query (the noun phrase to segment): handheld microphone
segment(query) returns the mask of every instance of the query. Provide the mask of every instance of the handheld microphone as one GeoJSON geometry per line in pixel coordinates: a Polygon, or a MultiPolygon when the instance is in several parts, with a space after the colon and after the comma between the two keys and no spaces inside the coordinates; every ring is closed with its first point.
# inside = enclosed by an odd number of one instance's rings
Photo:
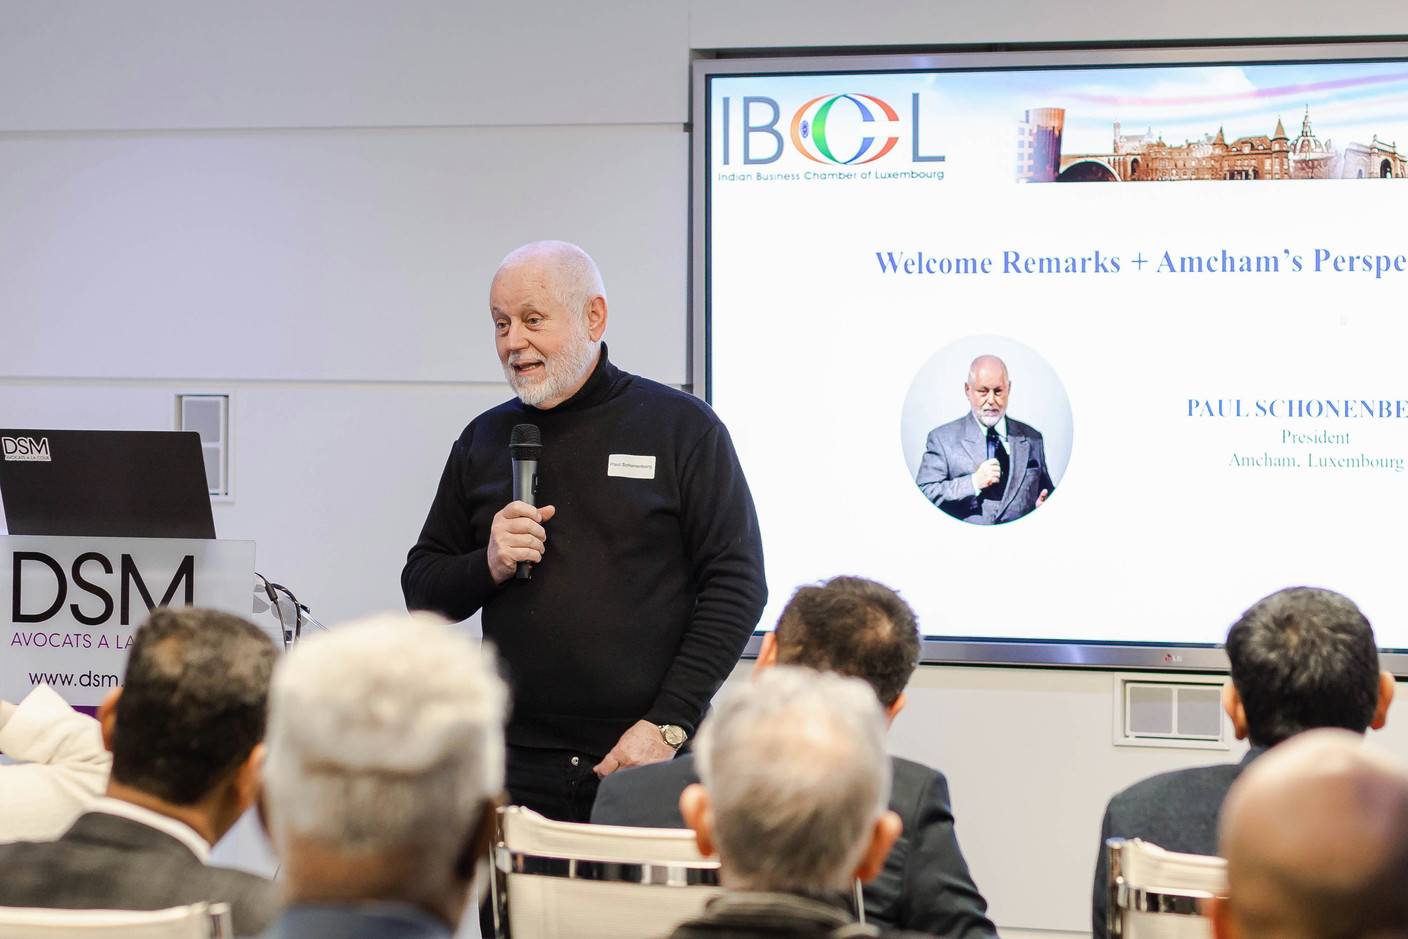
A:
{"type": "MultiPolygon", "coordinates": [[[[542,453],[541,433],[538,425],[523,423],[513,426],[509,446],[513,473],[512,498],[536,507],[537,465],[542,453]]],[[[532,563],[521,561],[517,563],[515,579],[530,579],[532,563]]]]}

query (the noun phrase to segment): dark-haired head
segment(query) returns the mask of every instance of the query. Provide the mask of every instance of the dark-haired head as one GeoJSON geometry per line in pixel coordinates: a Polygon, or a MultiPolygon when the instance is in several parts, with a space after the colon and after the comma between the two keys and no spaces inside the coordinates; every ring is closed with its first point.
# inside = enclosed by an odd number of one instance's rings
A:
{"type": "Polygon", "coordinates": [[[916,618],[911,608],[891,589],[870,579],[841,575],[821,584],[798,587],[784,609],[775,630],[777,664],[798,665],[858,678],[873,686],[883,707],[892,709],[916,667],[919,658],[920,642],[916,618]]]}
{"type": "Polygon", "coordinates": [[[1254,745],[1271,746],[1311,728],[1332,727],[1363,733],[1367,728],[1381,726],[1393,689],[1392,677],[1380,672],[1377,649],[1371,625],[1353,602],[1334,591],[1305,587],[1283,589],[1255,603],[1230,629],[1226,644],[1236,698],[1227,709],[1254,745]]]}
{"type": "Polygon", "coordinates": [[[250,622],[226,613],[190,608],[157,608],[137,630],[130,649],[124,683],[110,714],[109,744],[113,754],[112,780],[175,805],[186,806],[199,802],[248,758],[265,735],[270,677],[277,652],[272,640],[250,622]]]}

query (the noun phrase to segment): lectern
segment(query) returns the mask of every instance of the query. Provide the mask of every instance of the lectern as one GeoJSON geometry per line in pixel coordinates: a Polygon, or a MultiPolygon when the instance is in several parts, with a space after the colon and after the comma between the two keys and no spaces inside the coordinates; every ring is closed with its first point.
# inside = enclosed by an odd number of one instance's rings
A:
{"type": "Polygon", "coordinates": [[[92,708],[121,680],[133,632],[155,605],[194,605],[251,617],[255,542],[216,539],[198,434],[181,432],[0,429],[0,486],[9,534],[0,537],[0,616],[6,617],[0,668],[0,698],[16,702],[45,681],[74,706],[92,708]]]}

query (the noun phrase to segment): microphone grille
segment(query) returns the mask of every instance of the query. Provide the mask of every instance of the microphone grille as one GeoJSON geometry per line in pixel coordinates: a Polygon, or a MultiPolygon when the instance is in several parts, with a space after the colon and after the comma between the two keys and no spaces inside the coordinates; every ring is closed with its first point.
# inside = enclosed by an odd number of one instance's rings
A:
{"type": "Polygon", "coordinates": [[[540,429],[536,424],[522,423],[514,426],[511,433],[510,442],[511,458],[516,459],[539,459],[542,449],[540,429]]]}

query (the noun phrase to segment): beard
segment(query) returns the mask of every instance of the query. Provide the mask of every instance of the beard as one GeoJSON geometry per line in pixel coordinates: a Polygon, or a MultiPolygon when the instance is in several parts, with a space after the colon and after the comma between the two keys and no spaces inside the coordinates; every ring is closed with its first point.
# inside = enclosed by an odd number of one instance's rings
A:
{"type": "Polygon", "coordinates": [[[596,364],[598,356],[598,344],[590,339],[585,323],[581,323],[574,331],[569,342],[551,356],[535,352],[522,356],[516,352],[511,352],[504,368],[506,377],[514,392],[524,404],[536,407],[549,400],[560,399],[564,400],[578,388],[596,364]],[[543,365],[539,376],[528,378],[519,374],[513,366],[521,361],[541,361],[543,365]]]}

